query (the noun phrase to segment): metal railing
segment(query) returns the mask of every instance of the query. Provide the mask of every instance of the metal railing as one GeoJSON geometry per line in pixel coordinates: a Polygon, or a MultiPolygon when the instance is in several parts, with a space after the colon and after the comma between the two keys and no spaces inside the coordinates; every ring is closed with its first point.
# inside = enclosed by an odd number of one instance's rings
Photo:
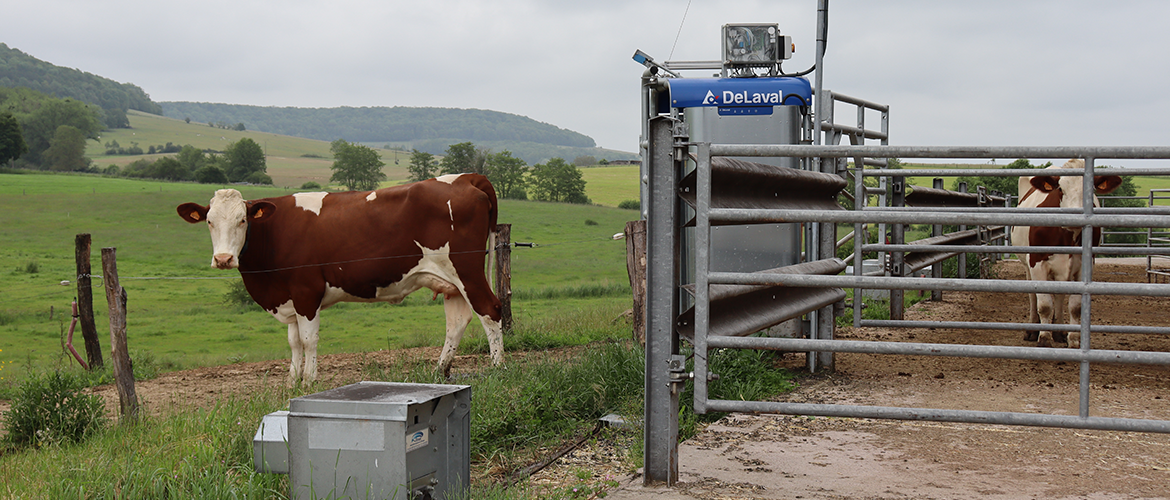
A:
{"type": "MultiPolygon", "coordinates": [[[[707,248],[711,224],[774,222],[1007,225],[1078,226],[1091,233],[1094,227],[1170,227],[1170,212],[1159,209],[1107,208],[1093,207],[1091,183],[1096,159],[1170,159],[1170,147],[1112,147],[1100,148],[821,146],[721,145],[699,143],[696,211],[697,215],[694,361],[695,412],[737,411],[828,416],[842,416],[1101,429],[1170,433],[1170,421],[1090,416],[1089,412],[1089,367],[1091,363],[1132,363],[1170,365],[1170,352],[1093,350],[1090,342],[1092,332],[1115,332],[1169,334],[1170,329],[1140,326],[1099,326],[1090,324],[1092,294],[1170,296],[1170,285],[1093,282],[1092,255],[1116,252],[1139,255],[1166,255],[1170,247],[1109,249],[1093,246],[1087,237],[1080,248],[1007,246],[990,248],[978,246],[946,247],[969,252],[1074,252],[1082,254],[1081,282],[1056,282],[852,276],[823,276],[709,272],[707,248]],[[708,290],[711,284],[770,285],[814,287],[965,290],[969,291],[1075,294],[1083,296],[1080,324],[1046,326],[1055,331],[1079,331],[1082,339],[1080,349],[929,344],[924,343],[843,341],[818,338],[801,339],[709,336],[708,290]],[[1004,412],[713,400],[709,398],[707,352],[719,348],[748,348],[776,350],[946,356],[967,356],[1078,362],[1080,366],[1078,416],[1004,412]],[[1003,208],[947,210],[864,208],[848,212],[775,209],[762,210],[711,208],[709,164],[712,156],[786,156],[818,158],[874,157],[885,158],[1085,158],[1086,170],[1048,171],[1044,174],[1084,176],[1085,196],[1080,210],[1055,209],[1007,210],[1003,208]]],[[[863,171],[863,175],[920,176],[974,175],[971,170],[904,171],[879,169],[863,171]]],[[[1030,323],[949,322],[947,328],[1025,329],[1030,323]]],[[[1112,169],[1111,174],[1170,175],[1170,168],[1112,169]]],[[[861,245],[854,258],[855,273],[860,273],[863,251],[905,249],[888,245],[861,245]]],[[[979,170],[978,175],[1036,175],[1036,170],[979,170]]],[[[869,326],[924,326],[926,322],[888,321],[865,324],[869,326]]]]}

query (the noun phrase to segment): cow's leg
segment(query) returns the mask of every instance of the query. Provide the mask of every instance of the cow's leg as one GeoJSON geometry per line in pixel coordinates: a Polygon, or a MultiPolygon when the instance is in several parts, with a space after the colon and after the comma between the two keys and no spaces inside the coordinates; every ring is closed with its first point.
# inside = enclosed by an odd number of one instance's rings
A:
{"type": "MultiPolygon", "coordinates": [[[[1037,310],[1037,298],[1035,293],[1028,293],[1029,303],[1029,315],[1028,322],[1034,324],[1040,322],[1037,310]]],[[[1024,340],[1030,342],[1034,342],[1038,340],[1039,330],[1025,330],[1024,340]]]]}
{"type": "Polygon", "coordinates": [[[451,364],[466,328],[472,317],[471,307],[461,294],[453,294],[445,297],[444,306],[446,317],[446,339],[440,356],[438,368],[444,376],[449,379],[451,364]]]}
{"type": "MultiPolygon", "coordinates": [[[[1036,309],[1041,324],[1053,324],[1054,306],[1053,294],[1036,294],[1036,299],[1037,305],[1036,309]]],[[[1053,340],[1051,331],[1041,330],[1038,334],[1037,345],[1041,347],[1052,347],[1053,340]]]]}
{"type": "Polygon", "coordinates": [[[308,385],[315,381],[317,377],[317,351],[319,332],[320,312],[318,311],[311,320],[306,317],[299,314],[296,316],[299,336],[299,342],[304,351],[304,369],[302,373],[301,381],[303,385],[308,385]]]}
{"type": "Polygon", "coordinates": [[[502,329],[501,322],[493,319],[489,316],[481,315],[479,317],[485,331],[486,336],[488,340],[493,365],[497,366],[503,364],[503,350],[502,329]]]}
{"type": "MultiPolygon", "coordinates": [[[[1079,323],[1082,309],[1082,297],[1079,295],[1069,295],[1067,303],[1069,312],[1069,323],[1079,323]]],[[[1066,333],[1066,339],[1069,348],[1079,348],[1081,339],[1081,332],[1066,333]]]]}
{"type": "Polygon", "coordinates": [[[287,385],[291,388],[296,387],[302,376],[302,359],[303,349],[300,338],[298,323],[296,320],[288,324],[288,340],[291,351],[291,355],[287,385]]]}
{"type": "MultiPolygon", "coordinates": [[[[1065,323],[1065,318],[1069,317],[1067,303],[1070,298],[1068,295],[1054,295],[1054,307],[1053,322],[1056,323],[1058,322],[1065,323]]],[[[1069,334],[1063,331],[1055,332],[1052,332],[1053,341],[1056,343],[1067,343],[1069,334]]]]}

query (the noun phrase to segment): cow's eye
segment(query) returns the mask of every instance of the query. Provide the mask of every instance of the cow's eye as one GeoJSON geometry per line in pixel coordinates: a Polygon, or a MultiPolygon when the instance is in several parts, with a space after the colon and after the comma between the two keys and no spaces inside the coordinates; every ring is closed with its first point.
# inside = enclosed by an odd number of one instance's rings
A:
{"type": "Polygon", "coordinates": [[[239,225],[245,225],[247,222],[246,218],[240,220],[239,225]]]}

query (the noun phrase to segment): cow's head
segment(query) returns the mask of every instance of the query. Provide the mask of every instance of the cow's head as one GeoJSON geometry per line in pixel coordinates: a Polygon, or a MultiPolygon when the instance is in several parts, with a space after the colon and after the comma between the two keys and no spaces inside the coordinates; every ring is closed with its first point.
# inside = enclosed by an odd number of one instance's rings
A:
{"type": "Polygon", "coordinates": [[[207,222],[210,231],[213,247],[212,267],[223,269],[237,268],[239,264],[239,256],[245,244],[249,222],[262,222],[272,216],[276,209],[275,205],[267,201],[246,202],[238,191],[233,189],[222,189],[217,191],[207,207],[192,203],[185,203],[177,207],[178,214],[189,223],[207,222]]]}
{"type": "MultiPolygon", "coordinates": [[[[1031,178],[1031,185],[1036,189],[1046,194],[1047,198],[1038,206],[1045,207],[1078,208],[1083,207],[1083,182],[1080,176],[1045,176],[1041,175],[1031,178]]],[[[1122,178],[1114,175],[1099,175],[1094,177],[1093,184],[1097,195],[1107,194],[1118,188],[1122,182],[1122,178]]],[[[1085,168],[1084,161],[1080,159],[1072,159],[1059,168],[1082,170],[1085,168]]],[[[1095,199],[1093,205],[1099,205],[1095,199]]]]}

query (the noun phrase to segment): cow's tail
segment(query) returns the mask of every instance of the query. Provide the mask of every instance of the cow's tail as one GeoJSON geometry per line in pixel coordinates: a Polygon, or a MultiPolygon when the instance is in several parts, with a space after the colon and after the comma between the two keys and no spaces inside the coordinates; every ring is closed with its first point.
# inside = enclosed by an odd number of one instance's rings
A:
{"type": "Polygon", "coordinates": [[[489,200],[489,224],[488,228],[493,234],[496,230],[498,219],[498,202],[496,192],[494,187],[486,177],[481,175],[474,175],[471,180],[473,185],[487,195],[489,200]]]}

